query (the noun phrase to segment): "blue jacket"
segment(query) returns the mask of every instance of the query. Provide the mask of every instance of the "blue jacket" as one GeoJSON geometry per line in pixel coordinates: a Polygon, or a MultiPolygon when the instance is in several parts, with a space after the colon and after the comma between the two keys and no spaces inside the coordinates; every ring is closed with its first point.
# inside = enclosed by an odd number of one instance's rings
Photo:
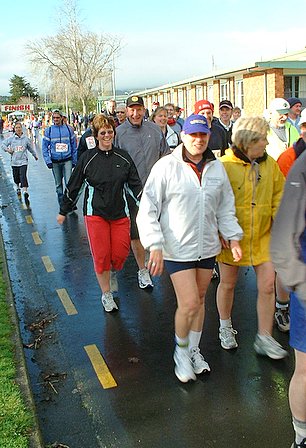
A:
{"type": "Polygon", "coordinates": [[[45,130],[44,136],[42,142],[42,151],[44,159],[46,164],[61,162],[72,160],[72,163],[75,165],[77,161],[77,149],[76,138],[74,132],[65,124],[59,126],[53,125],[49,127],[45,130]]]}

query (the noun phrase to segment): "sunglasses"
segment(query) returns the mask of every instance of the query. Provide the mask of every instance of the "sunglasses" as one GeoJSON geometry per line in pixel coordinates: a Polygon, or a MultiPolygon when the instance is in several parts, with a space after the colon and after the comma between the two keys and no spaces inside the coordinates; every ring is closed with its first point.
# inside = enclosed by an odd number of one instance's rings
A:
{"type": "Polygon", "coordinates": [[[109,130],[107,131],[103,131],[98,134],[101,136],[105,136],[106,134],[111,135],[114,133],[114,130],[109,130]]]}

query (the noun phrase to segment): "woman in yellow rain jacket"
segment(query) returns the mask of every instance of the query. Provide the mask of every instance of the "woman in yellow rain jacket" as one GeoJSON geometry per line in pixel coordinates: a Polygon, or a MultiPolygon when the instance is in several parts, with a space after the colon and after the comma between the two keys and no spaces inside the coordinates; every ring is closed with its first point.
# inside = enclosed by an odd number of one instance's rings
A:
{"type": "Polygon", "coordinates": [[[217,292],[217,304],[220,320],[219,338],[224,349],[232,349],[238,346],[235,336],[238,332],[232,328],[231,314],[234,300],[234,291],[238,275],[239,266],[253,266],[257,277],[258,294],[257,298],[258,330],[254,345],[256,352],[274,359],[280,359],[285,357],[287,353],[272,336],[275,296],[274,287],[275,275],[269,251],[271,227],[281,199],[284,183],[284,178],[276,162],[265,151],[267,143],[267,134],[269,127],[265,119],[260,117],[239,118],[234,124],[232,138],[233,144],[231,149],[226,150],[226,154],[219,159],[223,162],[232,186],[235,197],[236,215],[244,233],[243,239],[241,240],[242,256],[240,262],[234,263],[231,252],[224,242],[222,251],[218,258],[220,273],[220,282],[217,292]]]}

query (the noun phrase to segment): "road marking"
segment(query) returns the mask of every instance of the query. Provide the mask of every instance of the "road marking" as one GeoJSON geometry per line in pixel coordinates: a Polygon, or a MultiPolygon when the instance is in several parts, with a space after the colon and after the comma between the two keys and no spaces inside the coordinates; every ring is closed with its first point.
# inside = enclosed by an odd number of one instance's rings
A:
{"type": "Polygon", "coordinates": [[[53,265],[49,256],[43,256],[41,257],[47,271],[48,272],[54,272],[55,270],[55,269],[53,265]]]}
{"type": "Polygon", "coordinates": [[[106,363],[103,358],[96,345],[92,344],[94,345],[89,345],[84,347],[85,350],[90,360],[100,382],[103,388],[105,389],[117,387],[117,384],[115,380],[109,370],[106,363]]]}
{"type": "Polygon", "coordinates": [[[29,224],[33,224],[34,222],[31,215],[26,215],[25,219],[26,217],[26,222],[29,224]]]}
{"type": "Polygon", "coordinates": [[[61,288],[63,289],[57,289],[56,291],[68,315],[73,315],[78,314],[78,311],[76,309],[65,288],[61,288]]]}
{"type": "Polygon", "coordinates": [[[42,244],[42,241],[38,232],[32,232],[32,236],[35,244],[37,245],[42,244]]]}

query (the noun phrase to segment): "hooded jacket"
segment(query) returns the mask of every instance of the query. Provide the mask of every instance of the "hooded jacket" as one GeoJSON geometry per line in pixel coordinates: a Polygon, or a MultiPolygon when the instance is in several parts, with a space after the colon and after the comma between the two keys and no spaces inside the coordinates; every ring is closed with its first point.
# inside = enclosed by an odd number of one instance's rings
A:
{"type": "Polygon", "coordinates": [[[227,149],[225,155],[220,158],[228,175],[235,197],[236,214],[239,223],[243,230],[244,235],[241,241],[242,255],[242,259],[238,262],[233,263],[231,251],[224,248],[218,257],[218,261],[232,265],[245,266],[256,266],[265,262],[270,261],[270,236],[273,220],[275,216],[282,196],[284,183],[284,177],[275,161],[271,157],[266,154],[259,160],[251,162],[240,150],[227,149]]]}
{"type": "Polygon", "coordinates": [[[1,148],[6,152],[14,151],[11,155],[11,166],[22,166],[28,164],[28,157],[27,150],[33,155],[33,157],[37,159],[37,155],[35,151],[32,146],[32,144],[28,137],[24,133],[20,137],[16,134],[12,135],[14,136],[9,137],[2,142],[1,148]]]}
{"type": "Polygon", "coordinates": [[[140,239],[144,247],[151,250],[156,249],[163,249],[164,259],[175,261],[194,261],[212,257],[220,253],[221,248],[219,233],[227,240],[241,240],[242,232],[235,215],[234,196],[227,176],[223,166],[215,157],[209,149],[205,151],[205,164],[200,181],[194,169],[183,159],[183,143],[170,154],[159,160],[153,167],[145,185],[138,212],[137,221],[140,239]]]}

